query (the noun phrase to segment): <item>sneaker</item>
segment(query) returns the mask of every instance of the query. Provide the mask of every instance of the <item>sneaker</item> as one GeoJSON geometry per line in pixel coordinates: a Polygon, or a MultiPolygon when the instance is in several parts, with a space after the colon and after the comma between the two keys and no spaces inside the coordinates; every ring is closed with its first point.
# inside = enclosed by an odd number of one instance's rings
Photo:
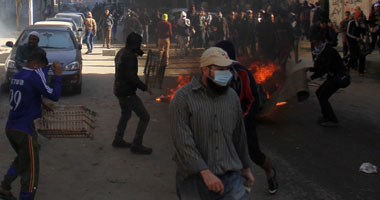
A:
{"type": "Polygon", "coordinates": [[[333,121],[329,120],[325,120],[327,121],[320,122],[319,125],[325,127],[335,127],[339,125],[338,122],[333,121]]]}
{"type": "Polygon", "coordinates": [[[0,199],[5,200],[17,200],[17,199],[11,192],[2,190],[0,194],[0,199]]]}
{"type": "Polygon", "coordinates": [[[131,143],[129,143],[123,140],[115,140],[112,142],[112,146],[115,148],[129,148],[131,147],[131,143]]]}
{"type": "Polygon", "coordinates": [[[274,168],[272,168],[273,172],[273,176],[272,177],[268,179],[268,190],[271,195],[277,194],[276,193],[278,189],[278,183],[276,178],[277,174],[274,168]]]}
{"type": "Polygon", "coordinates": [[[89,54],[91,52],[89,51],[88,51],[84,54],[89,54]]]}
{"type": "Polygon", "coordinates": [[[132,145],[131,149],[130,149],[132,153],[137,154],[145,155],[149,155],[153,153],[152,152],[153,150],[151,148],[143,146],[144,145],[132,145]]]}

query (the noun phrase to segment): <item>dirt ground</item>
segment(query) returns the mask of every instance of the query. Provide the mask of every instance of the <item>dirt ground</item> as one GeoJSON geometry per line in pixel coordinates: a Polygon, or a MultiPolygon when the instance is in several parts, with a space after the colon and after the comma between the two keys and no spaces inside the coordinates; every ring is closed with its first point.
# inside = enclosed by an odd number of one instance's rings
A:
{"type": "MultiPolygon", "coordinates": [[[[369,56],[369,62],[373,68],[369,68],[370,76],[363,79],[353,74],[353,84],[348,88],[340,91],[331,99],[342,125],[335,129],[326,129],[318,126],[315,122],[320,114],[317,100],[313,93],[308,101],[301,103],[291,102],[287,105],[276,110],[270,115],[260,119],[258,129],[263,150],[273,161],[279,173],[280,190],[276,196],[267,195],[267,185],[263,171],[255,166],[254,171],[256,182],[254,190],[250,195],[250,199],[274,199],[283,200],[308,199],[377,199],[380,194],[378,188],[380,181],[379,175],[365,175],[358,172],[361,161],[369,161],[380,166],[380,128],[379,124],[380,114],[380,77],[378,72],[379,54],[369,56]]],[[[152,117],[143,142],[155,150],[151,156],[134,155],[128,150],[114,149],[111,144],[120,114],[119,104],[113,93],[114,70],[113,57],[101,57],[101,49],[97,44],[93,55],[84,55],[83,81],[84,87],[81,95],[64,94],[59,104],[84,105],[97,113],[97,126],[94,132],[94,139],[49,139],[38,137],[41,145],[40,158],[40,175],[37,199],[44,200],[113,200],[126,199],[131,200],[176,199],[175,186],[175,165],[171,159],[173,151],[169,130],[168,104],[154,101],[166,90],[154,90],[154,96],[139,92],[139,94],[152,117]]],[[[174,60],[168,69],[163,88],[171,88],[175,86],[176,75],[197,72],[196,59],[174,60]]],[[[5,173],[15,154],[11,148],[4,134],[0,134],[0,174],[5,173]]],[[[1,94],[0,99],[0,130],[4,130],[8,112],[7,94],[1,94]]],[[[131,141],[138,122],[135,114],[130,121],[126,133],[126,140],[131,141]]],[[[310,54],[303,52],[301,66],[311,66],[310,54]]],[[[13,193],[17,194],[19,190],[18,179],[14,185],[13,193]]],[[[144,64],[140,62],[139,72],[141,76],[144,64]]],[[[315,90],[316,86],[310,86],[312,94],[315,90]]],[[[314,83],[318,85],[322,82],[318,80],[314,83]]]]}

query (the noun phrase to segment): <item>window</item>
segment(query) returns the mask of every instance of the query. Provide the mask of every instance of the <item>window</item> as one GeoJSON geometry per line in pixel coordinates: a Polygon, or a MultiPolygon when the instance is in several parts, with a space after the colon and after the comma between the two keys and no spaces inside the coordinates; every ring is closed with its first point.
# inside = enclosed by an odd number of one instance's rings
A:
{"type": "MultiPolygon", "coordinates": [[[[69,32],[65,31],[42,30],[41,30],[37,30],[38,33],[39,31],[40,36],[40,40],[38,46],[44,48],[68,49],[74,49],[74,43],[69,32]]],[[[27,43],[28,41],[28,36],[31,31],[25,31],[21,37],[20,38],[19,45],[23,45],[27,43]]]]}

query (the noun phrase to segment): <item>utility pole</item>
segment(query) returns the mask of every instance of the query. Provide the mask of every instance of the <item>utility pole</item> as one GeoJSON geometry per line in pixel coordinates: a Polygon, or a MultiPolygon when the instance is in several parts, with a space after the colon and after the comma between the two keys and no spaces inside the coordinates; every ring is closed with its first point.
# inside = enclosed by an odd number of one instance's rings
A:
{"type": "Polygon", "coordinates": [[[33,0],[29,0],[29,7],[28,5],[29,11],[28,10],[29,17],[29,25],[32,25],[33,23],[33,0]]]}

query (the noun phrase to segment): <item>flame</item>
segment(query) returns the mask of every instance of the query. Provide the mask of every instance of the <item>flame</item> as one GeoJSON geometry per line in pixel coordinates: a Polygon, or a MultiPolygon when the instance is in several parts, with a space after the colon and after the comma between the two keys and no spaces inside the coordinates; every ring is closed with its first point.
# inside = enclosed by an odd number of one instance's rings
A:
{"type": "Polygon", "coordinates": [[[192,76],[188,75],[180,75],[177,80],[177,84],[175,88],[169,89],[168,87],[167,92],[168,90],[166,97],[165,95],[161,95],[161,96],[156,98],[155,101],[158,102],[170,102],[173,98],[175,94],[176,91],[184,86],[191,81],[192,76]]]}
{"type": "Polygon", "coordinates": [[[176,88],[172,89],[167,89],[169,90],[168,93],[167,97],[168,97],[170,101],[172,100],[176,91],[184,86],[190,82],[192,77],[189,75],[180,75],[177,80],[177,84],[176,88]]]}
{"type": "Polygon", "coordinates": [[[270,93],[268,92],[266,92],[266,96],[268,100],[270,97],[270,93]]]}
{"type": "Polygon", "coordinates": [[[287,104],[287,102],[279,102],[275,105],[278,106],[283,106],[287,104]]]}
{"type": "Polygon", "coordinates": [[[280,67],[270,62],[266,63],[258,61],[251,63],[249,70],[253,72],[254,77],[256,81],[256,83],[261,84],[265,82],[271,78],[276,71],[280,70],[280,67]]]}

